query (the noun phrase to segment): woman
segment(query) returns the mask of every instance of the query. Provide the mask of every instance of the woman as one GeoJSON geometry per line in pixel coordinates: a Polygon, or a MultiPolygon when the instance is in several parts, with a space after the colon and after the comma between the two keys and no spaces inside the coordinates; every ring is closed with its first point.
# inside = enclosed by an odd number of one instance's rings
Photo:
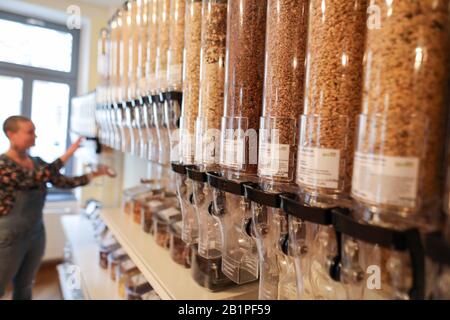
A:
{"type": "Polygon", "coordinates": [[[37,157],[29,157],[28,152],[29,148],[35,145],[35,127],[30,119],[20,116],[14,116],[7,119],[3,125],[3,130],[10,142],[10,149],[4,154],[0,155],[0,297],[4,295],[7,285],[11,282],[13,283],[13,300],[30,300],[32,296],[32,285],[44,254],[45,244],[45,233],[43,221],[43,209],[45,201],[47,182],[58,188],[72,188],[87,185],[93,178],[107,174],[106,169],[102,167],[97,171],[90,174],[72,178],[61,175],[59,172],[79,147],[81,139],[72,145],[63,156],[50,164],[37,157]]]}

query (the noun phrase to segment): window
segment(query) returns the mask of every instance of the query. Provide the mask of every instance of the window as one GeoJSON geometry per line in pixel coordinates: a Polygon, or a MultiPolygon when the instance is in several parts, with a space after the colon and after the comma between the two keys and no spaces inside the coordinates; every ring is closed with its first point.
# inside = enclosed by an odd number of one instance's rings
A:
{"type": "MultiPolygon", "coordinates": [[[[21,113],[22,106],[22,102],[23,80],[20,78],[4,76],[0,75],[0,95],[3,99],[3,103],[4,107],[0,109],[0,123],[2,124],[9,116],[16,115],[21,113]]],[[[8,147],[8,142],[6,138],[3,133],[0,133],[0,154],[6,151],[8,147]]]]}
{"type": "Polygon", "coordinates": [[[11,20],[0,19],[0,30],[8,30],[8,32],[0,32],[0,46],[2,49],[0,52],[0,61],[22,65],[47,69],[65,72],[71,72],[72,47],[73,39],[72,34],[51,29],[10,21],[11,20]]]}
{"type": "Polygon", "coordinates": [[[36,127],[36,134],[38,137],[36,140],[36,145],[32,150],[32,155],[40,156],[44,161],[51,162],[63,154],[67,148],[67,134],[69,114],[69,96],[70,88],[67,84],[35,80],[33,83],[32,110],[31,118],[36,127]]]}
{"type": "MultiPolygon", "coordinates": [[[[1,125],[8,116],[20,114],[31,118],[35,124],[37,136],[36,145],[31,151],[32,155],[39,156],[46,161],[53,161],[65,151],[69,140],[68,127],[70,120],[70,100],[76,93],[76,89],[78,70],[79,30],[69,30],[66,26],[0,11],[0,94],[2,101],[0,108],[0,119],[1,125]]],[[[7,140],[1,132],[0,153],[5,151],[8,147],[7,140]]],[[[66,172],[71,172],[72,164],[70,161],[66,167],[66,172]]]]}

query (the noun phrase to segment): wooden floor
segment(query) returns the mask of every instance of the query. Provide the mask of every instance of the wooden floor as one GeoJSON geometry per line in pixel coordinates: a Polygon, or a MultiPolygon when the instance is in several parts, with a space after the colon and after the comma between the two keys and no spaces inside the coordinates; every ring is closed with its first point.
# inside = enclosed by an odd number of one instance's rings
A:
{"type": "MultiPolygon", "coordinates": [[[[39,271],[37,276],[35,285],[33,289],[33,300],[62,300],[62,297],[59,284],[59,280],[58,273],[56,267],[60,262],[56,263],[47,263],[43,265],[39,271]]],[[[11,300],[11,292],[9,291],[4,298],[0,300],[11,300]]]]}

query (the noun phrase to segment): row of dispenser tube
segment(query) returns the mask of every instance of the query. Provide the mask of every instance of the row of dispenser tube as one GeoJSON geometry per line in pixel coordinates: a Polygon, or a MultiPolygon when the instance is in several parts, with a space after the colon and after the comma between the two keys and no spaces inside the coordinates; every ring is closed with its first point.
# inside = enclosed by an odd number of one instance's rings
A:
{"type": "MultiPolygon", "coordinates": [[[[281,208],[252,200],[245,196],[243,184],[249,184],[267,194],[296,193],[295,188],[286,184],[269,182],[249,176],[237,178],[224,174],[218,174],[223,183],[227,183],[237,190],[229,192],[212,186],[208,181],[206,173],[189,166],[178,165],[184,169],[174,170],[183,217],[183,239],[186,243],[197,244],[199,256],[205,259],[221,259],[221,273],[239,285],[259,279],[259,299],[409,299],[414,276],[413,266],[408,252],[396,250],[374,243],[370,243],[336,232],[332,223],[315,223],[285,213],[281,208]],[[332,271],[339,256],[339,278],[332,271]],[[193,172],[191,179],[189,172],[193,172]]],[[[179,102],[164,105],[164,95],[159,95],[143,101],[142,105],[126,105],[114,109],[116,117],[131,122],[132,114],[138,109],[147,115],[138,114],[134,119],[140,119],[138,128],[144,128],[156,118],[163,120],[153,127],[156,142],[164,141],[162,130],[166,132],[165,140],[170,146],[172,133],[165,123],[172,113],[172,128],[176,128],[179,102]]],[[[448,291],[445,285],[448,281],[448,267],[443,264],[434,263],[427,258],[425,278],[434,273],[438,275],[425,287],[425,297],[445,297],[448,291]]],[[[141,135],[133,133],[132,126],[112,126],[110,138],[114,140],[119,136],[125,140],[124,147],[141,135]]],[[[331,210],[331,206],[307,206],[319,210],[331,210]]],[[[309,202],[300,195],[298,201],[304,205],[309,202]]]]}
{"type": "MultiPolygon", "coordinates": [[[[154,41],[160,50],[145,82],[150,85],[138,95],[126,95],[121,87],[131,81],[123,77],[121,64],[133,54],[111,55],[119,64],[108,77],[114,94],[99,101],[100,137],[104,143],[167,166],[171,160],[192,168],[175,171],[179,198],[183,213],[185,241],[197,245],[199,258],[213,260],[217,272],[240,284],[260,279],[260,298],[347,299],[441,297],[443,291],[432,284],[446,284],[445,265],[437,254],[420,266],[426,273],[426,287],[420,281],[417,252],[395,239],[409,239],[403,231],[418,228],[423,238],[429,232],[442,229],[443,166],[445,134],[448,106],[448,0],[438,0],[432,7],[421,2],[345,0],[339,2],[328,0],[218,0],[186,1],[186,23],[192,22],[186,33],[183,90],[169,81],[165,71],[173,70],[164,55],[181,42],[167,40],[167,30],[177,30],[176,26],[168,27],[169,8],[176,9],[177,0],[155,0],[157,7],[158,34],[154,41]],[[342,232],[333,212],[336,207],[348,210],[351,222],[360,233],[342,232]],[[286,192],[297,196],[295,215],[280,207],[278,194],[286,192]],[[217,171],[222,182],[207,181],[208,171],[217,171]],[[372,10],[379,8],[383,23],[377,27],[372,10]],[[428,278],[434,272],[445,280],[437,281],[428,278]],[[395,235],[391,242],[386,235],[395,235]],[[177,141],[181,121],[181,135],[177,141]]],[[[125,37],[136,30],[132,14],[130,27],[121,25],[138,2],[150,5],[150,1],[131,1],[114,17],[111,32],[111,53],[125,53],[115,47],[117,37],[128,43],[136,43],[125,37]]]]}
{"type": "MultiPolygon", "coordinates": [[[[192,166],[173,164],[178,175],[180,200],[182,204],[184,236],[185,241],[198,244],[200,256],[207,259],[221,258],[221,272],[237,285],[259,280],[259,299],[393,299],[442,298],[448,296],[448,265],[449,245],[443,239],[437,247],[443,246],[441,255],[434,259],[428,257],[428,248],[421,258],[408,250],[421,250],[423,234],[412,241],[412,249],[404,248],[406,240],[395,241],[407,236],[411,229],[401,230],[367,224],[351,217],[347,208],[341,208],[342,216],[358,225],[363,231],[344,233],[337,226],[332,214],[336,207],[327,206],[317,207],[305,205],[305,200],[295,192],[295,187],[280,183],[231,179],[222,173],[201,171],[192,166]],[[283,195],[296,205],[289,208],[284,203],[283,195]]],[[[420,235],[419,229],[412,229],[420,235]]]]}

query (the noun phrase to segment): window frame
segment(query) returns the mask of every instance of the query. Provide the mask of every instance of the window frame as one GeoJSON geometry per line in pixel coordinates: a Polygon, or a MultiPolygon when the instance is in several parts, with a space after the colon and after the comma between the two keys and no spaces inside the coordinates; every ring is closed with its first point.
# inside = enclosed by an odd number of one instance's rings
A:
{"type": "MultiPolygon", "coordinates": [[[[71,101],[77,94],[77,88],[79,72],[80,42],[80,30],[76,29],[71,30],[65,25],[44,20],[40,18],[29,16],[25,16],[1,10],[0,11],[0,19],[7,20],[33,26],[36,26],[72,34],[72,49],[71,68],[70,72],[65,72],[30,66],[23,65],[0,61],[0,75],[11,77],[21,78],[23,82],[23,91],[21,111],[21,115],[26,116],[31,118],[32,110],[32,93],[33,81],[37,80],[61,83],[69,85],[69,113],[68,117],[66,143],[68,146],[70,143],[70,129],[71,107],[71,101]]],[[[69,174],[73,172],[73,160],[71,159],[66,166],[66,170],[69,174]]],[[[62,191],[53,188],[49,191],[59,193],[62,191]]]]}

